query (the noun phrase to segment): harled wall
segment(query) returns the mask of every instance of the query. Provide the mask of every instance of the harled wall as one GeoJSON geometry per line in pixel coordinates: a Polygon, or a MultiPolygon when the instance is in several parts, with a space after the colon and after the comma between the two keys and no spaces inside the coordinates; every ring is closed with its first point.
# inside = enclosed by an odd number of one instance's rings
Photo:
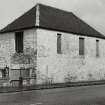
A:
{"type": "MultiPolygon", "coordinates": [[[[8,33],[0,34],[0,67],[1,69],[5,67],[6,67],[6,64],[9,68],[9,78],[10,82],[12,80],[18,80],[20,75],[20,71],[19,70],[15,70],[15,69],[19,69],[19,64],[13,64],[15,63],[11,62],[11,59],[14,53],[16,53],[15,50],[15,32],[10,32],[8,33]]],[[[35,28],[33,29],[23,30],[24,34],[24,53],[28,53],[36,50],[37,47],[35,46],[37,45],[36,42],[37,41],[36,36],[36,32],[35,28]]]]}
{"type": "Polygon", "coordinates": [[[40,83],[45,83],[49,81],[49,82],[54,83],[65,82],[78,81],[82,81],[101,80],[105,79],[105,40],[103,39],[96,38],[92,37],[87,37],[75,35],[67,33],[59,32],[55,31],[51,31],[42,29],[38,29],[37,32],[37,54],[38,52],[37,59],[37,82],[40,83]],[[85,38],[85,56],[83,57],[79,56],[79,37],[81,37],[85,38]],[[57,33],[61,33],[62,35],[62,54],[57,54],[57,33]],[[96,57],[96,39],[100,40],[99,41],[100,55],[99,57],[96,57]]]}

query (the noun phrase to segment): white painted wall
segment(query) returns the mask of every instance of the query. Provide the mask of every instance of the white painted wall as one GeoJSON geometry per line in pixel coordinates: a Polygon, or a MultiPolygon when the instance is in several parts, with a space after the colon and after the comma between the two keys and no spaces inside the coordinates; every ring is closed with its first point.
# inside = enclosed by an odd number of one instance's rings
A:
{"type": "Polygon", "coordinates": [[[81,36],[81,37],[85,38],[85,57],[80,57],[79,54],[79,38],[80,36],[67,33],[52,31],[42,29],[38,29],[37,32],[37,48],[38,52],[37,59],[37,77],[38,83],[43,83],[47,80],[52,78],[53,82],[55,83],[62,82],[66,82],[65,78],[71,77],[72,75],[72,81],[82,81],[93,80],[97,80],[104,79],[105,71],[105,60],[104,62],[105,56],[105,40],[91,37],[87,37],[81,36]],[[57,33],[61,33],[62,35],[62,54],[57,54],[57,33]],[[100,40],[100,57],[96,57],[96,39],[100,40]],[[67,75],[69,74],[70,76],[67,75]]]}

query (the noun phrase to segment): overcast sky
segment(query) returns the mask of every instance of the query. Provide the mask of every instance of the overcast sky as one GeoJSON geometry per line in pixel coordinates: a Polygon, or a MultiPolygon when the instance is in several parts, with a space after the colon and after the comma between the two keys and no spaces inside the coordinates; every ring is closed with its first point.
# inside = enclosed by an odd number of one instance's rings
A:
{"type": "Polygon", "coordinates": [[[89,24],[102,33],[105,34],[105,0],[0,0],[0,29],[2,28],[11,22],[25,12],[31,8],[36,4],[36,1],[41,3],[49,5],[62,9],[74,12],[74,13],[82,19],[86,21],[89,24]]]}

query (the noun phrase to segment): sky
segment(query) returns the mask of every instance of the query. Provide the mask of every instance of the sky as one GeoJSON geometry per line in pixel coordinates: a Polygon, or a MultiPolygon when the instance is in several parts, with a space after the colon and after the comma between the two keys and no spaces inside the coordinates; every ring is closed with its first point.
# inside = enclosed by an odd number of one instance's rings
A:
{"type": "Polygon", "coordinates": [[[0,29],[1,29],[6,26],[6,25],[10,23],[18,17],[20,16],[34,6],[35,6],[36,2],[48,5],[65,10],[72,12],[75,14],[90,25],[100,32],[105,35],[105,0],[0,0],[0,29]]]}

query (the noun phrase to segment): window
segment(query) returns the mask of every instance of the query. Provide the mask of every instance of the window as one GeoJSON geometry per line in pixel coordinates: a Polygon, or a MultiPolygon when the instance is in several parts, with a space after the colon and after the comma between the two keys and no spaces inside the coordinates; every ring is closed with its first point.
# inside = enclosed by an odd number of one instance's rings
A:
{"type": "Polygon", "coordinates": [[[84,49],[84,38],[79,38],[79,55],[84,55],[85,52],[84,51],[85,47],[84,49]]]}
{"type": "Polygon", "coordinates": [[[96,40],[96,55],[98,58],[99,54],[99,40],[96,40]]]}
{"type": "Polygon", "coordinates": [[[9,68],[7,66],[3,69],[2,70],[2,78],[4,79],[9,77],[9,68]]]}
{"type": "Polygon", "coordinates": [[[22,53],[23,51],[23,32],[16,32],[15,35],[15,48],[17,53],[22,53]]]}
{"type": "Polygon", "coordinates": [[[61,34],[57,34],[57,53],[60,54],[62,53],[61,48],[61,34]]]}

